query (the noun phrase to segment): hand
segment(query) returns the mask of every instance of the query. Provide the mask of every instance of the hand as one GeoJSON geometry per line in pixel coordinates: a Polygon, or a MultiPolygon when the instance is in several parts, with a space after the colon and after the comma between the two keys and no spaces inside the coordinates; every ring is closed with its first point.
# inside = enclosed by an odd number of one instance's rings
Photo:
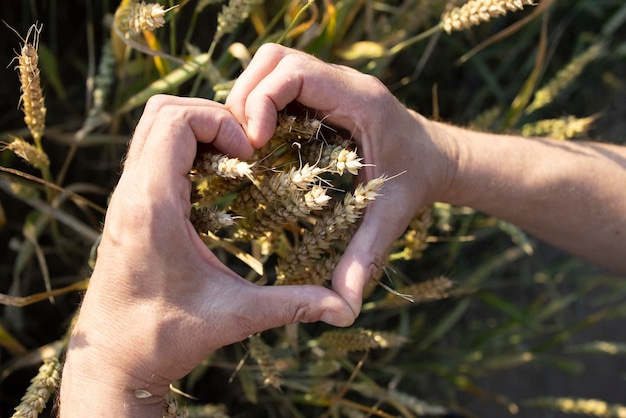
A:
{"type": "Polygon", "coordinates": [[[61,394],[62,416],[98,416],[98,403],[106,403],[106,416],[112,416],[116,406],[126,408],[119,414],[141,414],[130,407],[139,400],[132,396],[135,390],[147,391],[157,400],[166,393],[169,384],[187,374],[212,351],[266,329],[296,322],[324,321],[339,326],[350,325],[354,319],[353,313],[343,299],[330,290],[314,286],[296,286],[264,287],[251,284],[228,269],[206,248],[189,221],[191,184],[187,176],[196,154],[196,141],[210,143],[222,152],[242,158],[250,157],[253,150],[238,123],[223,105],[205,100],[159,96],[150,100],[138,125],[128,153],[123,174],[110,202],[96,264],[69,347],[61,394]],[[82,402],[85,410],[76,405],[82,402]]]}
{"type": "Polygon", "coordinates": [[[416,113],[410,111],[400,104],[379,80],[349,68],[325,63],[309,55],[280,46],[268,44],[261,47],[249,65],[236,82],[226,104],[245,130],[252,145],[257,148],[263,146],[273,135],[277,119],[277,112],[294,100],[317,111],[317,118],[324,118],[324,122],[347,130],[353,134],[366,164],[364,181],[383,175],[396,176],[383,186],[382,195],[368,208],[361,224],[335,271],[333,278],[333,289],[347,301],[357,316],[360,311],[363,287],[384,263],[390,245],[403,232],[418,209],[434,201],[445,192],[454,174],[453,165],[456,150],[435,133],[435,126],[416,113]]]}

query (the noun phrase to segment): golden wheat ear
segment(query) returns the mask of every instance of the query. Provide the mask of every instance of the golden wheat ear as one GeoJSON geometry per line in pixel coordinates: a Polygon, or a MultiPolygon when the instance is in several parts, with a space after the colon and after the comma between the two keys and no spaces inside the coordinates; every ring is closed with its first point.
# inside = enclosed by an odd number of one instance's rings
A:
{"type": "Polygon", "coordinates": [[[38,50],[41,33],[43,29],[43,25],[33,24],[29,29],[25,39],[14,29],[5,22],[6,26],[18,35],[22,43],[19,53],[15,58],[19,64],[15,67],[19,74],[21,95],[20,100],[21,108],[24,114],[24,120],[30,132],[37,147],[40,148],[40,143],[44,133],[45,127],[45,118],[47,110],[44,103],[44,98],[40,78],[40,71],[38,65],[38,50]]]}
{"type": "Polygon", "coordinates": [[[18,137],[13,137],[10,142],[6,143],[2,142],[3,146],[0,147],[0,151],[6,149],[11,150],[15,154],[34,167],[40,170],[46,169],[49,165],[49,159],[46,153],[41,149],[18,137]]]}
{"type": "Polygon", "coordinates": [[[31,383],[22,399],[20,404],[16,408],[12,418],[36,418],[43,410],[51,395],[55,392],[58,387],[60,380],[61,367],[59,361],[55,356],[44,361],[43,365],[39,369],[38,373],[31,381],[31,383]]]}
{"type": "Polygon", "coordinates": [[[481,24],[495,18],[505,15],[510,11],[516,11],[521,10],[526,6],[532,6],[537,4],[531,0],[470,0],[462,6],[453,8],[444,13],[441,19],[441,25],[446,32],[450,34],[454,31],[462,31],[481,24]]]}

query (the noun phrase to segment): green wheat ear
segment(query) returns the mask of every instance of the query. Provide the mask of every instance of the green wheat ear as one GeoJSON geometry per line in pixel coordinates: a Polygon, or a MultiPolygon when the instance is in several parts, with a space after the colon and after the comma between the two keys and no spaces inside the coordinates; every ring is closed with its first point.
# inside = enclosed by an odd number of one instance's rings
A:
{"type": "Polygon", "coordinates": [[[582,53],[574,57],[567,66],[558,72],[555,77],[544,86],[536,92],[532,104],[531,102],[525,110],[525,114],[529,114],[552,103],[557,96],[564,90],[573,83],[573,82],[582,72],[587,65],[599,57],[604,52],[605,44],[601,42],[592,45],[582,53]]]}

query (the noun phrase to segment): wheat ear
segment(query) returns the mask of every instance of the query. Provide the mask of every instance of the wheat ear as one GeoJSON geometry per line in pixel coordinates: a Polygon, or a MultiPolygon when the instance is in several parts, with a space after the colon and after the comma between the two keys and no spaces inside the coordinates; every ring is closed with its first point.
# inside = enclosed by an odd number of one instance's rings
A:
{"type": "MultiPolygon", "coordinates": [[[[454,282],[445,276],[441,276],[435,278],[429,279],[422,282],[401,287],[397,289],[398,293],[409,295],[414,303],[420,303],[444,299],[450,297],[450,289],[454,286],[454,282]]],[[[383,299],[375,304],[377,308],[389,308],[403,306],[413,303],[403,298],[400,298],[390,293],[383,299]]]]}
{"type": "Polygon", "coordinates": [[[29,143],[21,138],[13,137],[10,142],[3,145],[0,150],[7,149],[11,150],[25,161],[34,167],[41,170],[47,169],[49,166],[49,160],[47,154],[41,149],[29,143]]]}
{"type": "Polygon", "coordinates": [[[542,397],[523,402],[524,404],[530,406],[546,408],[568,414],[585,415],[599,417],[621,417],[626,416],[626,406],[617,404],[610,404],[602,400],[596,399],[587,399],[558,397],[542,397]]]}
{"type": "Polygon", "coordinates": [[[383,176],[372,180],[365,184],[359,184],[352,193],[347,193],[343,201],[336,204],[332,212],[327,213],[317,221],[312,231],[305,231],[300,244],[284,259],[279,261],[278,272],[278,284],[288,284],[290,275],[304,267],[312,266],[333,244],[337,240],[346,239],[344,233],[352,227],[362,215],[363,211],[369,203],[375,200],[388,177],[383,176]]]}
{"type": "Polygon", "coordinates": [[[249,341],[248,347],[250,351],[250,355],[258,364],[261,372],[264,378],[264,384],[273,386],[274,388],[279,389],[281,384],[280,374],[276,366],[276,360],[271,354],[271,347],[266,344],[258,335],[253,335],[249,337],[248,343],[249,341]]]}
{"type": "Polygon", "coordinates": [[[20,53],[16,58],[18,62],[16,69],[18,70],[21,87],[21,94],[20,101],[22,110],[24,114],[24,120],[32,136],[37,147],[41,149],[41,140],[43,136],[45,128],[45,118],[47,110],[44,103],[44,98],[41,86],[40,75],[40,71],[38,67],[38,49],[40,37],[43,25],[34,24],[29,29],[21,47],[20,53]]]}
{"type": "Polygon", "coordinates": [[[319,346],[328,350],[327,352],[330,357],[340,356],[352,351],[366,351],[372,349],[387,348],[391,348],[400,346],[407,342],[406,338],[398,334],[389,332],[381,332],[360,328],[354,328],[350,329],[343,329],[327,331],[322,334],[317,340],[319,346]]]}
{"type": "Polygon", "coordinates": [[[262,0],[230,0],[228,4],[223,6],[221,11],[218,15],[217,20],[218,25],[207,55],[212,56],[214,49],[223,36],[234,31],[238,26],[241,23],[247,19],[254,6],[262,2],[262,0]]]}
{"type": "Polygon", "coordinates": [[[38,373],[31,381],[31,383],[22,399],[20,404],[15,408],[15,412],[11,418],[37,418],[39,414],[43,411],[49,398],[59,385],[61,368],[60,364],[57,358],[51,358],[44,361],[43,365],[39,369],[38,373]]]}
{"type": "Polygon", "coordinates": [[[532,102],[528,106],[525,110],[525,114],[529,114],[553,102],[555,98],[577,78],[588,64],[598,58],[603,52],[605,47],[604,43],[600,42],[592,45],[585,51],[573,58],[567,66],[558,72],[554,78],[550,80],[547,84],[536,92],[532,102]]]}
{"type": "Polygon", "coordinates": [[[165,15],[167,11],[159,3],[150,3],[131,1],[116,10],[114,18],[114,24],[116,29],[122,38],[126,38],[133,37],[145,31],[153,31],[161,27],[165,24],[165,15]]]}
{"type": "Polygon", "coordinates": [[[454,31],[462,31],[481,24],[495,18],[505,15],[510,11],[516,11],[521,10],[526,6],[537,4],[531,0],[470,0],[462,6],[453,8],[445,12],[441,19],[441,25],[446,32],[450,34],[454,31]]]}
{"type": "Polygon", "coordinates": [[[597,118],[596,116],[592,116],[584,118],[579,118],[572,116],[556,119],[549,119],[523,125],[521,131],[522,135],[526,137],[548,137],[554,139],[569,139],[587,133],[597,118]]]}

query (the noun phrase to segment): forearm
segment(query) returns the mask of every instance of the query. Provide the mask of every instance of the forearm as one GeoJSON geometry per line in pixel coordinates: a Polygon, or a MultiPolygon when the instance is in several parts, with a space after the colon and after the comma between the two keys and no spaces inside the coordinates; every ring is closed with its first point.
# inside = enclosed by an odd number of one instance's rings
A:
{"type": "Polygon", "coordinates": [[[480,133],[435,123],[433,131],[454,141],[458,147],[458,168],[446,197],[449,203],[468,206],[514,223],[535,236],[574,254],[615,271],[626,272],[626,153],[623,147],[601,144],[542,140],[480,133]]]}

